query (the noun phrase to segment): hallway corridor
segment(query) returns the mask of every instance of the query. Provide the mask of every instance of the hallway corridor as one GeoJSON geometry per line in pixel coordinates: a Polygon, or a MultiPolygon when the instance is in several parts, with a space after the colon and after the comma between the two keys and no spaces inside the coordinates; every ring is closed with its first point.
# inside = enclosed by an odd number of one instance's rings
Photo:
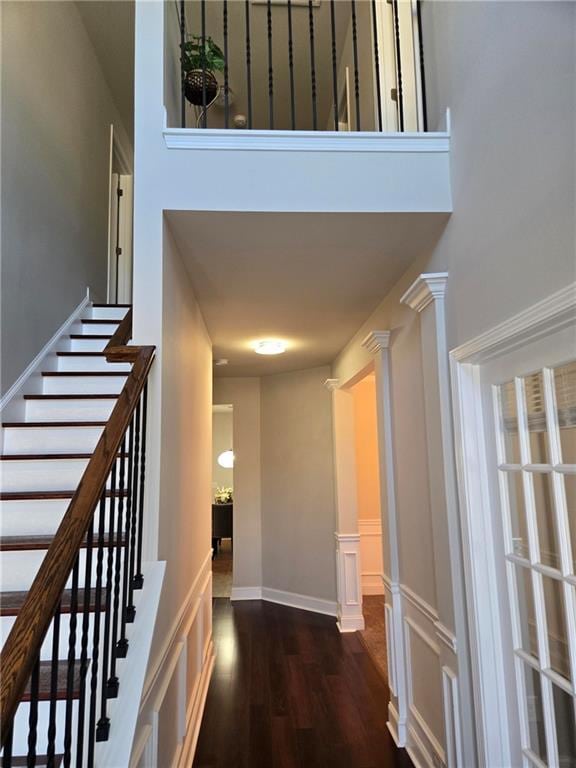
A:
{"type": "Polygon", "coordinates": [[[409,768],[412,764],[405,752],[396,748],[386,726],[388,688],[356,634],[339,635],[334,619],[261,601],[253,601],[231,604],[228,600],[214,599],[213,631],[217,657],[199,737],[194,766],[201,768],[409,768]]]}

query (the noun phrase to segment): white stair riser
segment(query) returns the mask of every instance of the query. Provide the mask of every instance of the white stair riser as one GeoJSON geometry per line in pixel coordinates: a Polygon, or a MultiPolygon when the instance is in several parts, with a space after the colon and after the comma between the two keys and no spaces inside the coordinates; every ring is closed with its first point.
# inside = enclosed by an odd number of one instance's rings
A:
{"type": "Polygon", "coordinates": [[[128,308],[122,307],[104,306],[106,307],[92,307],[91,312],[91,319],[109,319],[115,321],[122,320],[128,312],[128,308]]]}
{"type": "Polygon", "coordinates": [[[43,421],[107,421],[117,400],[109,399],[78,399],[76,400],[27,400],[26,405],[26,421],[30,422],[43,421]]]}
{"type": "MultiPolygon", "coordinates": [[[[0,532],[3,537],[16,536],[43,535],[54,535],[70,503],[70,499],[40,499],[36,500],[0,500],[0,532]]],[[[106,513],[104,531],[108,530],[108,516],[111,498],[107,498],[105,507],[106,513]]],[[[95,511],[96,528],[99,526],[99,510],[95,511]]],[[[119,498],[115,498],[116,505],[118,505],[119,498]]],[[[123,507],[126,508],[126,499],[123,507]]]]}
{"type": "Polygon", "coordinates": [[[126,376],[76,376],[72,374],[69,376],[47,376],[43,377],[43,394],[119,394],[124,386],[126,380],[126,376]]]}
{"type": "MultiPolygon", "coordinates": [[[[2,576],[2,591],[20,591],[29,590],[31,585],[46,554],[46,550],[25,550],[23,551],[0,551],[0,572],[2,576]]],[[[80,552],[79,567],[79,586],[84,586],[85,570],[85,558],[86,550],[82,548],[80,552]]],[[[91,583],[95,583],[96,563],[96,558],[93,558],[91,583]]],[[[71,575],[67,582],[66,588],[71,588],[71,575]]],[[[106,568],[106,555],[104,561],[104,568],[106,568]]]]}
{"type": "Polygon", "coordinates": [[[70,344],[70,351],[79,352],[102,352],[108,341],[107,339],[91,339],[89,336],[81,339],[71,339],[70,344]]]}
{"type": "MultiPolygon", "coordinates": [[[[62,613],[60,620],[60,625],[58,639],[59,659],[67,659],[69,642],[70,622],[70,613],[62,613]]],[[[42,661],[48,660],[52,660],[53,625],[51,625],[47,633],[42,645],[40,657],[42,661]]],[[[17,617],[2,617],[0,620],[0,638],[1,646],[3,646],[17,617]]],[[[83,621],[83,613],[77,613],[76,640],[77,656],[79,656],[83,621]]],[[[89,643],[92,636],[92,630],[94,626],[94,615],[90,613],[89,620],[89,643]]],[[[80,592],[78,600],[83,600],[83,596],[80,592]]],[[[88,653],[91,654],[92,649],[90,647],[88,653]]]]}
{"type": "Polygon", "coordinates": [[[36,454],[53,453],[92,453],[104,427],[47,427],[4,427],[4,441],[3,450],[4,454],[11,454],[32,453],[36,454]]]}
{"type": "Polygon", "coordinates": [[[86,336],[97,335],[113,335],[119,324],[118,322],[112,322],[110,323],[84,323],[81,327],[81,333],[86,336]]]}
{"type": "Polygon", "coordinates": [[[83,356],[79,357],[75,356],[58,356],[58,372],[88,371],[103,372],[129,372],[131,368],[130,363],[109,363],[104,356],[83,356]]]}
{"type": "Polygon", "coordinates": [[[3,491],[7,492],[18,491],[36,491],[75,490],[88,463],[88,459],[75,459],[55,460],[17,460],[3,461],[0,466],[0,485],[3,491]]]}

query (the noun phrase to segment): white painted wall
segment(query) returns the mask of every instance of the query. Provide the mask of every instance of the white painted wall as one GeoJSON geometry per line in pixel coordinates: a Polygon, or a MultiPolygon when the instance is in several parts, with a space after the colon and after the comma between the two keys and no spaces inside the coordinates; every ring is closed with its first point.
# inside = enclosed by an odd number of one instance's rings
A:
{"type": "Polygon", "coordinates": [[[213,427],[212,458],[212,486],[213,492],[219,487],[229,487],[233,488],[234,474],[233,468],[226,468],[221,466],[218,462],[218,457],[225,451],[233,449],[233,413],[231,409],[230,412],[225,413],[219,412],[214,412],[212,421],[213,427]]]}
{"type": "Polygon", "coordinates": [[[235,456],[234,479],[234,516],[233,589],[262,588],[261,457],[260,432],[261,424],[260,379],[248,378],[218,378],[214,380],[214,404],[233,404],[233,440],[235,456]]]}
{"type": "Polygon", "coordinates": [[[265,587],[334,601],[336,594],[334,548],[335,517],[331,393],[323,386],[331,371],[327,366],[262,378],[262,500],[263,582],[265,587]]]}
{"type": "Polygon", "coordinates": [[[2,366],[1,388],[4,393],[83,298],[89,285],[95,297],[105,301],[106,283],[109,152],[110,123],[127,148],[130,144],[75,2],[1,2],[2,138],[1,200],[2,216],[2,285],[1,292],[2,366]]]}

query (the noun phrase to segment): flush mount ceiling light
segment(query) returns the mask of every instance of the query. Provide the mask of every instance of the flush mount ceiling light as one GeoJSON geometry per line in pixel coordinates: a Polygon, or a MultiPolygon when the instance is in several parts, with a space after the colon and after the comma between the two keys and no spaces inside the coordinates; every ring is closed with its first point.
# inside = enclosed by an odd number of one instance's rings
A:
{"type": "Polygon", "coordinates": [[[234,454],[232,450],[226,450],[219,455],[217,459],[218,463],[221,467],[229,469],[233,468],[234,464],[234,454]]]}
{"type": "Polygon", "coordinates": [[[280,340],[274,339],[268,339],[255,342],[253,349],[257,354],[266,355],[276,355],[284,353],[286,350],[286,343],[280,340]]]}

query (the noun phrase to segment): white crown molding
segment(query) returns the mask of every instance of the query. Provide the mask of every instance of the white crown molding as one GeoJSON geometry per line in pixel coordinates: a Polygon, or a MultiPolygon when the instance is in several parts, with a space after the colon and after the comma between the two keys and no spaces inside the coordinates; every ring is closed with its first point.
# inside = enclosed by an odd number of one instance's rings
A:
{"type": "Polygon", "coordinates": [[[449,353],[454,362],[466,362],[471,363],[482,362],[513,349],[521,344],[525,344],[551,332],[556,331],[575,323],[576,319],[576,281],[555,293],[454,349],[449,353]]]}
{"type": "Polygon", "coordinates": [[[332,131],[277,131],[261,130],[165,128],[162,132],[167,149],[204,150],[301,152],[408,153],[448,153],[450,149],[450,134],[446,132],[429,133],[396,133],[332,131]]]}
{"type": "Polygon", "coordinates": [[[387,349],[389,346],[391,333],[388,329],[384,331],[373,331],[369,333],[361,343],[361,345],[374,355],[383,349],[387,349]]]}
{"type": "Polygon", "coordinates": [[[340,380],[337,378],[329,378],[324,381],[324,386],[330,391],[334,391],[340,388],[340,380]]]}
{"type": "Polygon", "coordinates": [[[400,299],[400,303],[404,303],[416,312],[420,312],[426,308],[432,301],[444,298],[448,276],[448,272],[441,272],[439,273],[425,273],[420,275],[412,284],[400,299]]]}

